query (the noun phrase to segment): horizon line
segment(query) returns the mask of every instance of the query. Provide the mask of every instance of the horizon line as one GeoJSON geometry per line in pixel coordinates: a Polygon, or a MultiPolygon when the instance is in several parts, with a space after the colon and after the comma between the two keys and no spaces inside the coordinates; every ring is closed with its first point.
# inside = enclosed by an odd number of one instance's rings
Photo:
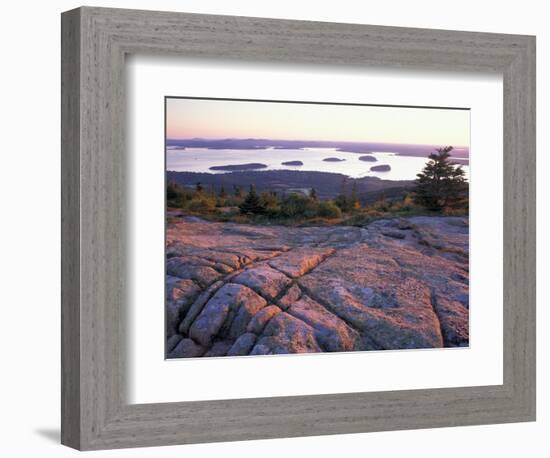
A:
{"type": "MultiPolygon", "coordinates": [[[[383,141],[363,140],[359,141],[353,140],[315,140],[307,139],[303,140],[297,139],[286,139],[247,137],[187,137],[183,138],[169,137],[165,137],[165,141],[195,141],[199,140],[210,141],[229,141],[233,140],[242,141],[263,141],[296,142],[306,142],[329,143],[350,143],[354,144],[369,143],[373,143],[391,145],[418,146],[431,146],[444,145],[439,143],[407,143],[387,141],[383,141]]],[[[470,148],[470,145],[455,145],[445,144],[445,146],[451,146],[455,149],[460,148],[470,148]]]]}

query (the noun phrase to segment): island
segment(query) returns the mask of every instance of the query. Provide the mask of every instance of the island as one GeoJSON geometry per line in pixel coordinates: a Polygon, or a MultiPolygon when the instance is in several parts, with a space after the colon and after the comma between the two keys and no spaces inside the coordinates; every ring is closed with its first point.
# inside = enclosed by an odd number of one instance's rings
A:
{"type": "Polygon", "coordinates": [[[390,165],[385,164],[383,165],[372,166],[370,169],[370,171],[384,172],[390,171],[391,169],[390,165]]]}
{"type": "Polygon", "coordinates": [[[358,158],[360,161],[371,162],[375,162],[377,161],[376,157],[375,157],[371,155],[363,155],[365,156],[361,156],[358,158]]]}
{"type": "Polygon", "coordinates": [[[267,168],[267,165],[260,163],[248,163],[244,164],[228,165],[217,166],[213,166],[209,167],[210,170],[219,171],[239,171],[254,170],[267,168]]]}
{"type": "Polygon", "coordinates": [[[327,157],[329,158],[324,158],[323,161],[328,162],[341,162],[346,160],[344,159],[343,159],[335,157],[327,157]]]}
{"type": "Polygon", "coordinates": [[[295,160],[293,161],[289,161],[283,162],[280,164],[287,166],[302,166],[303,164],[303,162],[299,160],[295,160]]]}

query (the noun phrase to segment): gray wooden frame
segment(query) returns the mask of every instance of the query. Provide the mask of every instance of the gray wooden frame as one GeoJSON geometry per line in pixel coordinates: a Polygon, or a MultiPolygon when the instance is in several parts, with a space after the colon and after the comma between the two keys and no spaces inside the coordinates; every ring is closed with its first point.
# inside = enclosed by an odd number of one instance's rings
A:
{"type": "Polygon", "coordinates": [[[526,421],[535,420],[535,37],[526,36],[281,20],[83,7],[62,14],[62,443],[81,450],[316,435],[526,421]],[[129,405],[125,395],[125,231],[125,54],[148,53],[275,62],[459,70],[502,73],[504,81],[504,385],[472,387],[157,404],[129,405]]]}

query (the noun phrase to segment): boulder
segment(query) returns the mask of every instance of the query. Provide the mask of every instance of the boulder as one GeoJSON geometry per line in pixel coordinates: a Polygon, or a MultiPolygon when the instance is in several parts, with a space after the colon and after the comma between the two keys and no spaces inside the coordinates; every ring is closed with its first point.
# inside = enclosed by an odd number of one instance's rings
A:
{"type": "Polygon", "coordinates": [[[398,221],[397,225],[398,229],[403,230],[411,230],[415,227],[414,226],[409,220],[402,218],[401,217],[398,221]]]}
{"type": "Polygon", "coordinates": [[[382,231],[382,233],[384,236],[396,239],[404,239],[406,236],[406,234],[401,231],[388,229],[389,230],[382,231]]]}
{"type": "Polygon", "coordinates": [[[242,284],[247,286],[265,298],[272,300],[276,298],[288,288],[292,282],[287,276],[265,264],[246,270],[238,275],[231,281],[242,284]]]}
{"type": "Polygon", "coordinates": [[[205,291],[200,294],[190,307],[187,313],[183,318],[178,329],[181,334],[187,334],[191,325],[196,318],[200,313],[205,305],[211,297],[219,288],[223,286],[223,282],[219,281],[209,286],[205,291]]]}
{"type": "Polygon", "coordinates": [[[335,252],[335,250],[331,248],[313,248],[308,247],[293,250],[283,254],[267,262],[269,266],[274,268],[293,278],[297,278],[302,276],[314,268],[326,258],[335,252]]]}
{"type": "MultiPolygon", "coordinates": [[[[361,333],[367,335],[376,343],[386,349],[411,348],[430,348],[444,346],[439,321],[433,310],[430,287],[419,278],[417,272],[404,267],[388,255],[388,250],[358,246],[353,248],[341,250],[314,271],[299,280],[299,284],[306,293],[321,302],[328,310],[348,323],[361,333]]],[[[422,272],[423,266],[417,264],[415,268],[422,272]]]]}
{"type": "Polygon", "coordinates": [[[313,328],[304,322],[290,315],[285,312],[281,312],[271,319],[264,330],[263,334],[257,341],[250,354],[282,354],[299,353],[320,352],[322,350],[315,338],[315,332],[313,328]]]}
{"type": "Polygon", "coordinates": [[[222,335],[225,335],[232,339],[236,339],[241,335],[247,331],[248,324],[255,315],[261,312],[261,311],[267,304],[266,300],[264,299],[249,288],[245,286],[239,285],[240,289],[240,296],[236,300],[230,311],[229,317],[226,321],[225,329],[222,330],[222,335]]]}
{"type": "Polygon", "coordinates": [[[176,358],[188,358],[201,356],[205,353],[206,349],[196,343],[191,339],[187,338],[183,338],[167,356],[169,359],[176,358]]]}
{"type": "Polygon", "coordinates": [[[217,250],[212,250],[199,248],[178,242],[172,242],[167,244],[166,255],[168,259],[175,257],[184,257],[189,256],[198,258],[203,261],[198,264],[213,266],[218,266],[220,263],[233,270],[240,268],[242,265],[238,255],[217,250]]]}
{"type": "Polygon", "coordinates": [[[189,336],[204,346],[210,346],[213,339],[220,331],[226,320],[232,325],[225,327],[229,330],[219,334],[223,335],[227,333],[231,336],[235,338],[246,331],[246,327],[251,317],[260,309],[266,305],[266,301],[247,287],[239,284],[227,283],[217,291],[207,302],[198,316],[189,328],[189,336]]]}
{"type": "Polygon", "coordinates": [[[182,339],[182,336],[178,334],[174,334],[167,339],[165,349],[167,354],[169,354],[177,345],[182,339]]]}
{"type": "Polygon", "coordinates": [[[185,257],[174,257],[169,259],[166,265],[166,271],[167,275],[178,277],[182,279],[190,279],[195,281],[202,287],[206,287],[215,281],[222,275],[212,267],[201,265],[194,265],[187,262],[185,257]]]}
{"type": "Polygon", "coordinates": [[[434,292],[433,299],[433,303],[434,309],[440,321],[443,338],[446,346],[451,347],[460,347],[469,345],[469,312],[467,308],[459,302],[451,300],[440,294],[434,292]]]}
{"type": "Polygon", "coordinates": [[[233,343],[232,341],[224,340],[218,340],[213,343],[211,347],[203,356],[206,357],[219,357],[226,356],[228,350],[232,347],[233,343]]]}
{"type": "Polygon", "coordinates": [[[227,356],[241,356],[249,354],[255,343],[257,338],[256,334],[250,333],[245,333],[240,336],[234,343],[227,353],[227,356]]]}
{"type": "Polygon", "coordinates": [[[166,325],[167,335],[171,335],[176,333],[182,318],[186,313],[194,300],[200,292],[200,288],[191,280],[181,280],[176,277],[168,277],[166,283],[166,325]]]}
{"type": "Polygon", "coordinates": [[[317,342],[327,351],[333,352],[340,351],[350,351],[359,349],[360,338],[359,333],[348,326],[344,321],[328,311],[327,309],[306,295],[303,295],[301,299],[290,307],[287,311],[287,313],[305,322],[315,329],[315,334],[317,342]]]}
{"type": "Polygon", "coordinates": [[[286,292],[277,302],[277,304],[282,310],[286,310],[297,301],[298,301],[302,294],[302,292],[298,285],[293,284],[286,292]]]}
{"type": "Polygon", "coordinates": [[[274,305],[269,305],[261,310],[252,317],[247,326],[247,332],[252,333],[259,335],[262,333],[265,326],[269,321],[272,318],[276,315],[282,311],[278,306],[274,305]]]}

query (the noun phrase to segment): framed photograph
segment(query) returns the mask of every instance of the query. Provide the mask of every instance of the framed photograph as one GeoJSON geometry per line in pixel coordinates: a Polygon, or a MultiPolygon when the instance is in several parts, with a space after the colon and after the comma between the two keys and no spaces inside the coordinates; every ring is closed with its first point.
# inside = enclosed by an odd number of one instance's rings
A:
{"type": "Polygon", "coordinates": [[[253,100],[169,97],[165,98],[167,194],[166,267],[167,358],[208,357],[459,347],[469,347],[469,228],[468,219],[469,109],[398,106],[375,106],[253,100]]]}
{"type": "Polygon", "coordinates": [[[525,36],[82,7],[62,14],[62,443],[83,450],[527,421],[535,420],[535,38],[525,36]]]}

